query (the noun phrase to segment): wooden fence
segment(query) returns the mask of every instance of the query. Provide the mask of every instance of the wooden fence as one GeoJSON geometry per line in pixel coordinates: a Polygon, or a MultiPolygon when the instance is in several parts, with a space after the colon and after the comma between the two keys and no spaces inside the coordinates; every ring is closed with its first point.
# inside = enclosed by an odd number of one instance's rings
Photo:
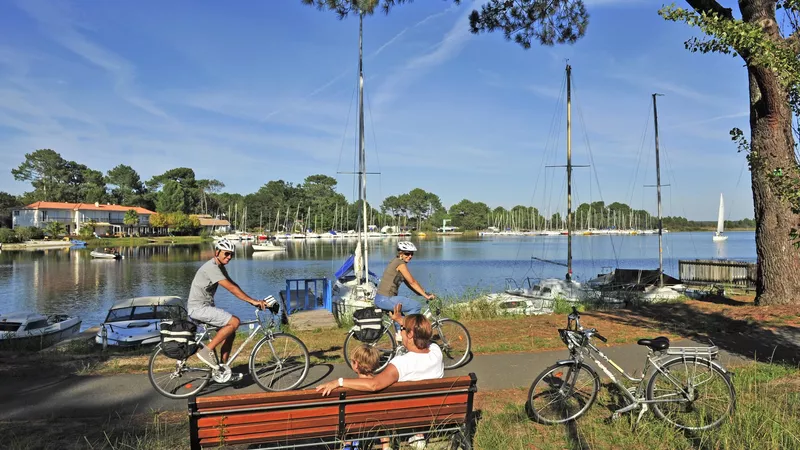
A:
{"type": "Polygon", "coordinates": [[[751,263],[742,261],[724,260],[679,260],[679,277],[682,282],[688,284],[721,284],[739,286],[748,289],[754,289],[757,276],[757,263],[751,263]]]}

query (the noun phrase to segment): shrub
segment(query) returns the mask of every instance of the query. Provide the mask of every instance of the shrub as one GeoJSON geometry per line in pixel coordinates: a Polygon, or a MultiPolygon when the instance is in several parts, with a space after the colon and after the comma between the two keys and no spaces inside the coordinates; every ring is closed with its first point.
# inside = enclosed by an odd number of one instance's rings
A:
{"type": "Polygon", "coordinates": [[[19,240],[14,230],[7,228],[0,228],[0,243],[15,243],[19,241],[19,240]]]}

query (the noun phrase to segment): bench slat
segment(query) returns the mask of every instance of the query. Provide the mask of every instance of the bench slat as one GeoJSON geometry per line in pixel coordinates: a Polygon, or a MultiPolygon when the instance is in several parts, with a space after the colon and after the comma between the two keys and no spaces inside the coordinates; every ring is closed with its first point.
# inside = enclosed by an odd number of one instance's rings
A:
{"type": "Polygon", "coordinates": [[[434,412],[427,408],[416,408],[393,412],[389,411],[382,414],[368,413],[354,414],[346,417],[347,431],[352,427],[358,427],[363,428],[365,424],[372,423],[384,424],[389,427],[393,427],[400,419],[417,419],[421,418],[426,419],[430,423],[452,419],[463,420],[468,409],[464,403],[460,405],[451,405],[439,408],[434,412]]]}
{"type": "Polygon", "coordinates": [[[238,425],[227,426],[220,428],[216,427],[202,428],[198,431],[199,438],[211,438],[224,436],[226,440],[233,436],[247,435],[260,432],[267,430],[274,432],[279,432],[285,435],[295,435],[301,433],[305,430],[328,426],[338,427],[338,416],[331,416],[278,422],[258,423],[253,423],[238,425]]]}
{"type": "Polygon", "coordinates": [[[377,402],[350,404],[345,406],[346,421],[350,420],[346,415],[362,412],[379,412],[397,410],[402,410],[408,408],[413,408],[426,406],[432,409],[445,405],[460,403],[466,403],[468,394],[454,394],[452,395],[445,395],[434,397],[427,397],[399,400],[386,400],[377,402]]]}
{"type": "Polygon", "coordinates": [[[327,406],[323,407],[301,409],[283,410],[268,412],[236,413],[226,414],[221,417],[217,416],[203,417],[198,420],[198,428],[217,427],[224,416],[224,423],[226,426],[253,423],[259,423],[280,422],[288,420],[297,420],[310,417],[335,416],[338,418],[338,406],[327,406]]]}
{"type": "Polygon", "coordinates": [[[379,421],[368,421],[351,427],[347,429],[347,436],[351,437],[356,436],[360,433],[368,433],[377,431],[383,429],[399,430],[406,428],[424,429],[424,431],[434,432],[438,429],[440,429],[447,425],[456,424],[462,424],[464,420],[463,415],[451,417],[443,417],[437,420],[432,420],[420,418],[414,418],[398,419],[389,424],[379,421]]]}
{"type": "MultiPolygon", "coordinates": [[[[303,439],[335,436],[337,432],[337,426],[327,426],[325,427],[311,428],[295,433],[288,434],[285,432],[266,432],[225,438],[225,444],[269,443],[278,442],[293,442],[299,439],[303,439]]],[[[204,447],[220,446],[219,437],[214,438],[200,439],[200,445],[204,447]]]]}

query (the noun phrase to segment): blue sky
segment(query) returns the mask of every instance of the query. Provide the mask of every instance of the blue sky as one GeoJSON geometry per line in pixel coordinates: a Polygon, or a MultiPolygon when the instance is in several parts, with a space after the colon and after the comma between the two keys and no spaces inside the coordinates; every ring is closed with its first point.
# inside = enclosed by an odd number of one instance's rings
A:
{"type": "MultiPolygon", "coordinates": [[[[658,107],[662,181],[664,214],[714,221],[720,193],[724,193],[728,220],[753,216],[749,171],[727,132],[734,126],[747,129],[747,76],[740,60],[728,56],[692,54],[682,44],[694,32],[684,25],[666,22],[657,15],[658,3],[644,0],[586,0],[591,17],[586,37],[574,45],[524,49],[496,34],[470,35],[466,16],[482,2],[419,0],[385,15],[379,13],[364,20],[364,36],[368,170],[382,172],[368,179],[368,197],[373,203],[418,187],[438,194],[447,207],[465,198],[495,206],[532,205],[551,212],[565,209],[565,170],[542,166],[565,163],[564,59],[573,67],[573,163],[593,166],[574,169],[574,202],[619,201],[656,213],[655,178],[651,93],[659,92],[658,107]]],[[[174,167],[191,166],[199,177],[224,181],[228,192],[250,193],[273,178],[297,183],[318,172],[337,178],[340,192],[354,199],[352,176],[336,173],[354,170],[358,21],[302,5],[299,0],[222,2],[210,1],[133,2],[20,0],[0,4],[0,127],[0,190],[18,194],[31,188],[9,174],[34,149],[45,148],[104,172],[120,163],[133,166],[145,180],[174,167]]]]}

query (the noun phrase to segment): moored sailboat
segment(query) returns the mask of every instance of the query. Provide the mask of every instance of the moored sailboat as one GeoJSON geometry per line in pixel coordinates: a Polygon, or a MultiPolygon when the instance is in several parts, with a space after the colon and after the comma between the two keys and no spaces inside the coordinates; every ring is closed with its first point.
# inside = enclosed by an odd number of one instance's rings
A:
{"type": "Polygon", "coordinates": [[[335,280],[332,287],[332,304],[334,316],[340,323],[344,317],[348,317],[357,309],[373,306],[378,283],[378,276],[369,270],[369,263],[367,242],[368,234],[368,222],[366,192],[366,161],[364,119],[363,35],[363,11],[359,15],[359,52],[358,73],[359,77],[358,106],[358,162],[359,198],[362,209],[359,213],[360,217],[357,233],[358,241],[354,252],[335,273],[335,280]]]}

